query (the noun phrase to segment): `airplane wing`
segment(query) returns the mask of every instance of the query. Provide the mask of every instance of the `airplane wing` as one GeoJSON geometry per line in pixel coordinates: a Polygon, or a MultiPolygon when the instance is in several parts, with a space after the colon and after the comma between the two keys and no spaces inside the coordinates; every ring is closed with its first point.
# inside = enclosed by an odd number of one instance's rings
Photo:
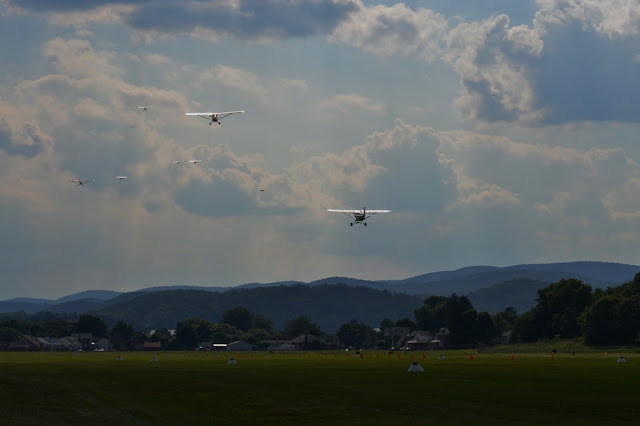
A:
{"type": "MultiPolygon", "coordinates": [[[[362,209],[327,209],[328,212],[332,212],[351,213],[362,213],[365,211],[362,209]]],[[[377,209],[379,210],[374,210],[366,209],[366,213],[372,214],[385,213],[389,213],[393,211],[384,209],[383,210],[377,209]]]]}
{"type": "Polygon", "coordinates": [[[237,110],[239,111],[216,112],[201,112],[189,113],[185,113],[186,116],[198,116],[210,120],[214,119],[219,120],[233,114],[237,114],[244,113],[244,110],[237,110]]]}
{"type": "Polygon", "coordinates": [[[376,209],[371,210],[367,209],[327,209],[328,212],[337,212],[342,213],[346,215],[355,219],[358,219],[358,215],[366,214],[366,216],[360,220],[365,220],[370,217],[376,214],[383,213],[390,213],[391,210],[384,209],[380,209],[376,210],[376,209]]]}
{"type": "Polygon", "coordinates": [[[120,180],[127,179],[127,176],[116,176],[116,178],[120,180]]]}
{"type": "Polygon", "coordinates": [[[349,213],[362,213],[362,209],[327,209],[328,212],[332,212],[349,213]]]}

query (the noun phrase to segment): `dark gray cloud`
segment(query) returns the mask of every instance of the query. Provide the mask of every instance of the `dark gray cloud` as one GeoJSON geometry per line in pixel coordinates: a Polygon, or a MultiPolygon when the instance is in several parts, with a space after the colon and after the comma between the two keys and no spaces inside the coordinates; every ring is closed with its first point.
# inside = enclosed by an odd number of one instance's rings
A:
{"type": "Polygon", "coordinates": [[[240,0],[232,8],[228,1],[212,0],[204,1],[131,0],[127,1],[105,0],[83,0],[63,1],[29,0],[23,1],[11,0],[10,5],[35,12],[67,12],[88,11],[102,6],[115,5],[135,6],[132,12],[123,12],[122,19],[132,28],[143,31],[156,31],[162,33],[190,33],[199,29],[208,30],[218,35],[250,40],[266,38],[279,39],[294,37],[302,37],[329,33],[351,13],[359,9],[360,3],[353,0],[346,0],[335,2],[330,0],[285,2],[278,0],[240,0]]]}
{"type": "Polygon", "coordinates": [[[535,21],[533,28],[523,26],[513,27],[505,14],[478,24],[462,24],[449,34],[449,49],[459,54],[453,64],[461,77],[462,96],[455,102],[464,119],[489,123],[520,122],[535,126],[560,124],[583,121],[604,121],[637,122],[640,117],[636,112],[640,106],[640,87],[636,82],[640,67],[639,55],[640,39],[634,32],[609,33],[600,28],[605,24],[602,17],[594,17],[593,22],[575,18],[565,10],[556,10],[563,18],[557,21],[545,15],[535,21]]]}
{"type": "Polygon", "coordinates": [[[531,82],[536,94],[536,100],[539,107],[547,110],[541,124],[559,124],[584,120],[595,121],[604,121],[639,122],[640,116],[637,112],[640,108],[640,87],[637,83],[637,77],[640,72],[640,62],[636,59],[640,41],[636,38],[611,38],[591,28],[584,29],[581,23],[576,21],[569,25],[555,26],[549,29],[545,39],[545,47],[536,66],[532,67],[531,82]]]}
{"type": "Polygon", "coordinates": [[[35,125],[27,123],[23,125],[18,134],[14,134],[4,119],[0,123],[0,149],[13,156],[18,155],[28,158],[32,158],[36,156],[45,149],[46,143],[44,136],[42,136],[35,125]]]}
{"type": "Polygon", "coordinates": [[[255,205],[253,201],[235,185],[231,182],[220,179],[214,179],[211,183],[207,183],[200,180],[193,180],[186,186],[178,190],[175,196],[176,202],[185,210],[196,215],[209,217],[233,216],[258,213],[259,209],[255,205]]]}
{"type": "Polygon", "coordinates": [[[30,11],[47,12],[65,12],[89,10],[99,7],[111,5],[120,5],[124,4],[133,5],[153,2],[158,0],[129,0],[125,1],[121,0],[57,0],[53,1],[49,0],[9,0],[9,5],[30,11]]]}
{"type": "MultiPolygon", "coordinates": [[[[439,145],[439,140],[432,130],[427,128],[413,128],[397,120],[394,137],[397,142],[395,149],[382,149],[371,154],[374,162],[383,166],[387,171],[370,180],[361,197],[370,208],[385,208],[406,212],[418,211],[432,213],[439,211],[445,206],[454,202],[456,198],[456,191],[455,184],[447,184],[455,179],[450,169],[439,164],[438,157],[436,151],[439,145]]],[[[351,208],[357,208],[364,207],[355,205],[351,208]]]]}
{"type": "Polygon", "coordinates": [[[337,24],[358,8],[357,2],[349,1],[335,3],[331,1],[301,2],[284,2],[273,0],[243,0],[238,3],[237,9],[230,9],[214,1],[193,3],[154,2],[140,6],[124,20],[130,25],[138,30],[166,32],[190,32],[200,28],[208,29],[217,33],[228,34],[241,39],[303,37],[331,31],[337,24]]]}

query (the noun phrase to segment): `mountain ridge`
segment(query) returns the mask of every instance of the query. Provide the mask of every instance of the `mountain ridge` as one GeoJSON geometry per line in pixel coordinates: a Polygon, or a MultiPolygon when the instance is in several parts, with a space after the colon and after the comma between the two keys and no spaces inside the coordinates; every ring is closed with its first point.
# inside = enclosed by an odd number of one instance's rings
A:
{"type": "Polygon", "coordinates": [[[309,282],[293,281],[282,281],[270,283],[249,283],[231,287],[185,286],[181,285],[149,287],[130,292],[121,292],[106,290],[87,290],[54,300],[31,298],[17,298],[0,302],[0,313],[7,313],[23,311],[28,314],[44,311],[63,313],[82,313],[101,309],[114,304],[127,302],[147,293],[182,290],[197,290],[222,293],[235,290],[301,285],[312,287],[329,284],[342,284],[423,297],[434,295],[448,296],[453,293],[468,295],[491,310],[500,310],[509,305],[509,299],[523,309],[534,305],[535,301],[534,289],[567,278],[576,278],[596,288],[604,288],[628,281],[640,270],[640,266],[612,262],[579,261],[543,264],[522,264],[503,267],[491,266],[473,266],[461,268],[451,271],[438,271],[398,280],[367,280],[335,276],[309,282]],[[486,294],[492,294],[493,302],[480,302],[486,294]],[[519,288],[518,283],[528,282],[519,288]]]}

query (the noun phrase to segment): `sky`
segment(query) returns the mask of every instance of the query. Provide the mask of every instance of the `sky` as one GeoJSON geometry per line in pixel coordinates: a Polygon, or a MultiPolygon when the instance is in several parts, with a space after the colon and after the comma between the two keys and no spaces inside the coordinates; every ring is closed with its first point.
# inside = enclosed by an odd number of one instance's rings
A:
{"type": "Polygon", "coordinates": [[[590,260],[637,264],[640,235],[640,0],[418,0],[401,3],[388,0],[129,0],[0,0],[0,301],[16,297],[54,298],[93,289],[128,291],[164,285],[231,286],[251,282],[310,281],[335,275],[374,280],[395,279],[474,265],[506,265],[590,260]],[[349,218],[326,208],[362,208],[394,210],[368,219],[368,226],[349,226],[349,218]],[[246,110],[222,120],[218,127],[185,112],[246,110]],[[72,179],[95,179],[81,188],[72,179]],[[172,161],[203,160],[197,165],[172,161]]]}

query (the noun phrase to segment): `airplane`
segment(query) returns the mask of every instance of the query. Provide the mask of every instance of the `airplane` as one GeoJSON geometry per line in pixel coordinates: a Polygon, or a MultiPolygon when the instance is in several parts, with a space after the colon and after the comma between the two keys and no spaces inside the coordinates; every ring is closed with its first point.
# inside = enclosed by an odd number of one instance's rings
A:
{"type": "Polygon", "coordinates": [[[190,116],[198,116],[210,120],[210,125],[215,122],[219,124],[221,119],[233,114],[237,114],[244,113],[244,109],[239,111],[219,112],[190,113],[185,113],[185,115],[190,116]]]}
{"type": "Polygon", "coordinates": [[[183,162],[184,161],[179,160],[175,160],[171,163],[175,164],[179,164],[183,162]]]}
{"type": "Polygon", "coordinates": [[[196,164],[202,161],[203,160],[189,160],[189,163],[194,164],[196,164]]]}
{"type": "Polygon", "coordinates": [[[136,108],[143,110],[143,111],[147,111],[148,107],[146,106],[139,106],[136,108]]]}
{"type": "Polygon", "coordinates": [[[77,184],[77,186],[84,186],[85,183],[94,182],[96,181],[92,179],[74,179],[69,181],[77,184]]]}
{"type": "Polygon", "coordinates": [[[366,207],[361,210],[357,209],[327,209],[328,212],[338,212],[343,213],[349,217],[354,219],[354,222],[350,223],[351,226],[358,223],[364,224],[364,226],[367,226],[366,219],[376,214],[383,213],[390,213],[392,210],[366,210],[366,207]]]}
{"type": "Polygon", "coordinates": [[[116,176],[117,179],[121,181],[128,178],[126,177],[128,176],[116,176]]]}

